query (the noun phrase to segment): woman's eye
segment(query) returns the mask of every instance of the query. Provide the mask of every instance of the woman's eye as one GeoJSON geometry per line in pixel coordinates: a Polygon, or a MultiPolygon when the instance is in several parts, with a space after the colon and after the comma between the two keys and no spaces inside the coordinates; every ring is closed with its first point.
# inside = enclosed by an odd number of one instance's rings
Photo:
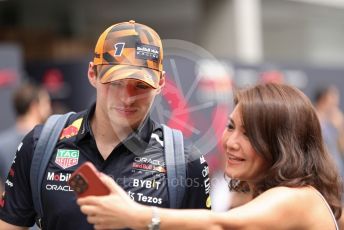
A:
{"type": "Polygon", "coordinates": [[[232,130],[234,129],[234,127],[232,123],[230,123],[227,125],[227,129],[232,130]]]}

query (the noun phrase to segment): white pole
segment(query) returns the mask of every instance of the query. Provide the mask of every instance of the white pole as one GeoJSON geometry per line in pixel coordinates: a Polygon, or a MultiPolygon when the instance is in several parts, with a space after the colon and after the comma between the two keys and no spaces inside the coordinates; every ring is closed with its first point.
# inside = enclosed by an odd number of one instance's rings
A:
{"type": "Polygon", "coordinates": [[[235,35],[235,41],[237,58],[241,61],[248,63],[256,63],[261,62],[263,58],[262,35],[261,4],[260,0],[234,0],[234,13],[235,35]]]}

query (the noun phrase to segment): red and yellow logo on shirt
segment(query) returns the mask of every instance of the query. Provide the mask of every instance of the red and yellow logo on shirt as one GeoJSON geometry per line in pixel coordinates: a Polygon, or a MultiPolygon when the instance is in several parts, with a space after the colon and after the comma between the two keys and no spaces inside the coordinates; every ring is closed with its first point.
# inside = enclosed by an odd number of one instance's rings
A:
{"type": "Polygon", "coordinates": [[[70,125],[64,129],[63,130],[60,137],[60,140],[65,138],[69,138],[78,134],[83,118],[79,118],[70,125]]]}

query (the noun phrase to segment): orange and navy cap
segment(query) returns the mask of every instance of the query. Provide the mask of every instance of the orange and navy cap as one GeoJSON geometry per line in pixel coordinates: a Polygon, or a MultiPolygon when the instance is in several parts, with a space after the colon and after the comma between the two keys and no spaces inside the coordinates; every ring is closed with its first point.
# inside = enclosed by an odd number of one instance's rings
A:
{"type": "Polygon", "coordinates": [[[162,75],[163,68],[162,64],[163,56],[163,52],[161,40],[158,34],[148,26],[131,21],[127,22],[119,23],[111,26],[102,33],[98,40],[95,48],[94,65],[102,65],[103,67],[100,73],[101,79],[100,78],[101,83],[107,83],[118,80],[129,78],[141,80],[154,88],[158,88],[160,78],[162,75]]]}

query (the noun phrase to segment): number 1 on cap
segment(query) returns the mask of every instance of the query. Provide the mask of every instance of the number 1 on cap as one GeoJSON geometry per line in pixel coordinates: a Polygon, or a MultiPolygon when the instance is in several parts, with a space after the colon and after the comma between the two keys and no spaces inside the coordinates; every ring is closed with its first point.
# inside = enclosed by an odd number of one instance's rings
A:
{"type": "Polygon", "coordinates": [[[121,56],[123,49],[125,45],[125,43],[117,43],[114,45],[115,51],[114,57],[115,56],[121,56]]]}

